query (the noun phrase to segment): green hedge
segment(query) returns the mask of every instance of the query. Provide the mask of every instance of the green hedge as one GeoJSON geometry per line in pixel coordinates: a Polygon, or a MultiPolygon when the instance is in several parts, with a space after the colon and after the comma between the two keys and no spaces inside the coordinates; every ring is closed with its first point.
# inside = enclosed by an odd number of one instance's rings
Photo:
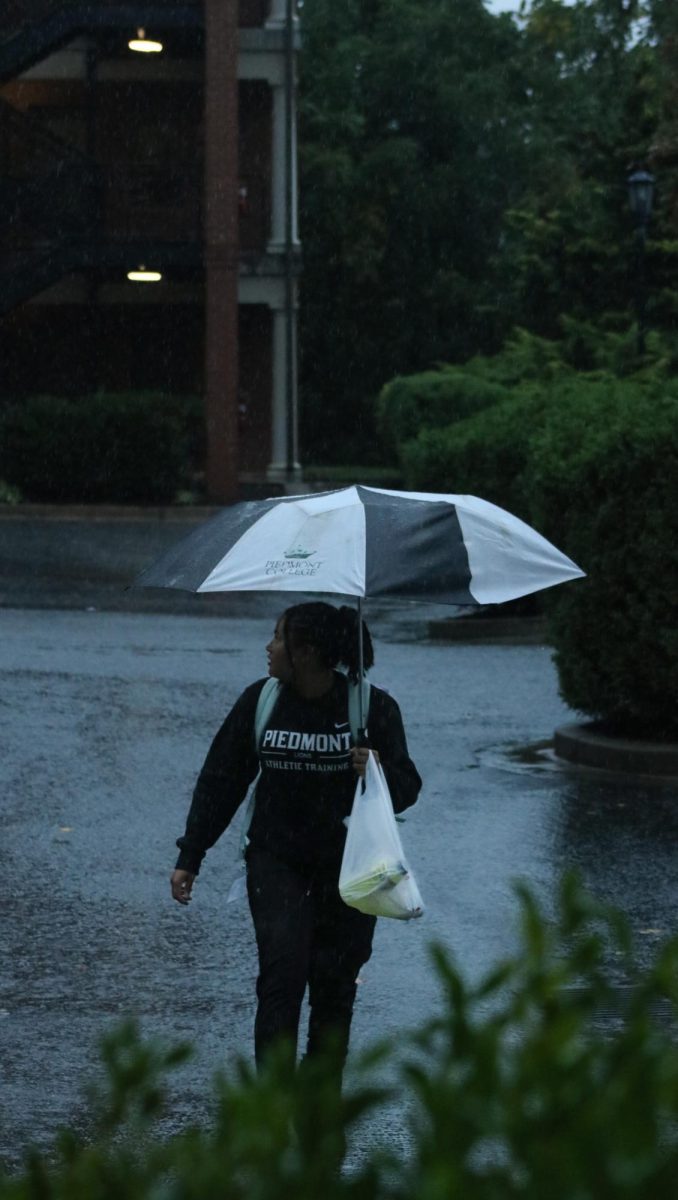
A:
{"type": "Polygon", "coordinates": [[[458,368],[444,366],[439,369],[405,377],[398,377],[389,382],[382,390],[377,400],[377,427],[384,444],[397,454],[404,443],[416,436],[422,428],[441,428],[506,399],[506,390],[497,382],[458,368]]]}
{"type": "Polygon", "coordinates": [[[83,397],[34,396],[10,405],[0,413],[0,479],[19,489],[25,500],[58,503],[75,502],[170,503],[180,489],[188,485],[191,473],[202,454],[202,403],[199,397],[183,397],[154,393],[100,393],[83,397]]]}
{"type": "Polygon", "coordinates": [[[527,519],[529,483],[526,479],[530,438],[543,420],[550,398],[548,390],[530,385],[520,393],[511,395],[496,405],[444,429],[423,428],[418,436],[401,445],[401,459],[407,487],[416,490],[478,495],[527,519]]]}
{"type": "Polygon", "coordinates": [[[544,427],[531,441],[531,509],[534,523],[585,568],[589,574],[585,582],[553,592],[552,632],[563,697],[572,707],[604,723],[610,732],[659,740],[678,737],[678,629],[675,622],[678,584],[678,386],[659,389],[618,385],[570,391],[567,405],[554,406],[544,427]]]}
{"type": "Polygon", "coordinates": [[[177,1070],[191,1072],[187,1049],[142,1041],[131,1024],[107,1036],[102,1044],[106,1076],[88,1113],[89,1133],[66,1131],[52,1149],[30,1153],[25,1168],[13,1177],[0,1175],[1,1200],[457,1200],[675,1200],[678,1171],[678,1050],[674,1033],[678,1010],[678,940],[660,946],[651,965],[640,971],[634,960],[627,927],[620,916],[593,902],[570,877],[563,881],[555,918],[548,920],[527,888],[520,888],[522,935],[516,953],[477,981],[468,982],[440,948],[433,950],[443,994],[439,1013],[425,1023],[365,1052],[353,1065],[351,1086],[341,1097],[332,1083],[331,1062],[310,1064],[292,1073],[289,1053],[281,1053],[259,1077],[247,1063],[238,1063],[216,1081],[209,1122],[169,1134],[155,1123],[167,1112],[176,1126],[185,1120],[188,1092],[177,1070]],[[404,1147],[392,1134],[392,1113],[395,1105],[412,1132],[404,1147]],[[359,1151],[346,1171],[338,1170],[345,1142],[359,1151]],[[383,1143],[364,1135],[363,1118],[376,1119],[383,1143]],[[624,981],[624,1002],[609,981],[611,972],[624,981]]]}
{"type": "Polygon", "coordinates": [[[425,429],[401,450],[408,488],[476,494],[501,505],[534,525],[587,571],[588,580],[556,589],[551,595],[552,631],[563,698],[576,710],[602,723],[612,732],[667,740],[678,735],[678,635],[675,622],[678,570],[678,385],[631,378],[624,380],[602,373],[567,372],[542,383],[532,383],[495,407],[443,430],[425,429]]]}

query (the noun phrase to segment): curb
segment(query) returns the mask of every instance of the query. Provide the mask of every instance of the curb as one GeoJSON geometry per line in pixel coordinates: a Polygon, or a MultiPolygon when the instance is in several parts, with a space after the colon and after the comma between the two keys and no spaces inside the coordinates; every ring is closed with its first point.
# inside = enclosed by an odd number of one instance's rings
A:
{"type": "Polygon", "coordinates": [[[611,737],[598,732],[594,724],[573,724],[557,728],[554,735],[554,751],[556,756],[575,765],[598,768],[610,771],[667,778],[678,778],[678,743],[659,743],[611,737]]]}

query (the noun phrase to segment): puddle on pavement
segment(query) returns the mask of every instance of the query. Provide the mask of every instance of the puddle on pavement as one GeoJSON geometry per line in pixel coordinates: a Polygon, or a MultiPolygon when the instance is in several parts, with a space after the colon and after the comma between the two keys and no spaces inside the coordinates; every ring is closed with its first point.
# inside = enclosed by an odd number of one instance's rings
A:
{"type": "Polygon", "coordinates": [[[563,778],[586,778],[596,780],[623,780],[628,784],[645,787],[658,791],[675,788],[675,779],[671,777],[638,774],[578,763],[573,763],[556,755],[552,739],[526,744],[507,743],[482,747],[476,749],[474,768],[486,767],[518,774],[527,774],[536,777],[546,774],[559,775],[563,778]]]}
{"type": "Polygon", "coordinates": [[[552,740],[546,740],[524,745],[504,744],[481,747],[475,753],[477,767],[489,767],[514,773],[523,773],[566,772],[571,769],[571,765],[558,758],[555,754],[552,740]]]}

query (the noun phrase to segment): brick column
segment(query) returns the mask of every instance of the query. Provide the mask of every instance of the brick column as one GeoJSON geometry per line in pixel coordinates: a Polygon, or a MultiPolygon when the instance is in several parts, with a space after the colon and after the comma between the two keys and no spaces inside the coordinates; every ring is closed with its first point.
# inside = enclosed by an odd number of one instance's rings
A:
{"type": "Polygon", "coordinates": [[[205,366],[205,402],[207,433],[206,481],[208,496],[212,502],[229,503],[238,497],[238,284],[239,262],[238,225],[238,0],[204,0],[205,28],[205,187],[204,220],[206,337],[205,366]]]}

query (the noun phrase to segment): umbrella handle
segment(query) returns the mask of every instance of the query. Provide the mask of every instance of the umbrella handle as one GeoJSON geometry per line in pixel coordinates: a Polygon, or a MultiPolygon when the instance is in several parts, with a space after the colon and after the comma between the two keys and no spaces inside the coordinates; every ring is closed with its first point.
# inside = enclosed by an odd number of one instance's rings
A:
{"type": "Polygon", "coordinates": [[[356,743],[358,747],[369,747],[369,741],[365,727],[364,698],[363,691],[364,669],[363,629],[362,598],[358,596],[357,601],[359,665],[358,685],[359,689],[358,698],[358,709],[359,717],[356,743]]]}
{"type": "Polygon", "coordinates": [[[362,597],[358,596],[357,602],[358,644],[358,661],[359,711],[359,734],[364,735],[364,728],[365,722],[364,718],[363,695],[364,661],[363,634],[362,597]]]}
{"type": "Polygon", "coordinates": [[[358,683],[358,711],[359,715],[357,737],[357,747],[368,747],[369,743],[365,727],[364,699],[363,694],[364,667],[363,630],[362,597],[358,596],[357,601],[358,635],[358,660],[359,664],[358,683]]]}

